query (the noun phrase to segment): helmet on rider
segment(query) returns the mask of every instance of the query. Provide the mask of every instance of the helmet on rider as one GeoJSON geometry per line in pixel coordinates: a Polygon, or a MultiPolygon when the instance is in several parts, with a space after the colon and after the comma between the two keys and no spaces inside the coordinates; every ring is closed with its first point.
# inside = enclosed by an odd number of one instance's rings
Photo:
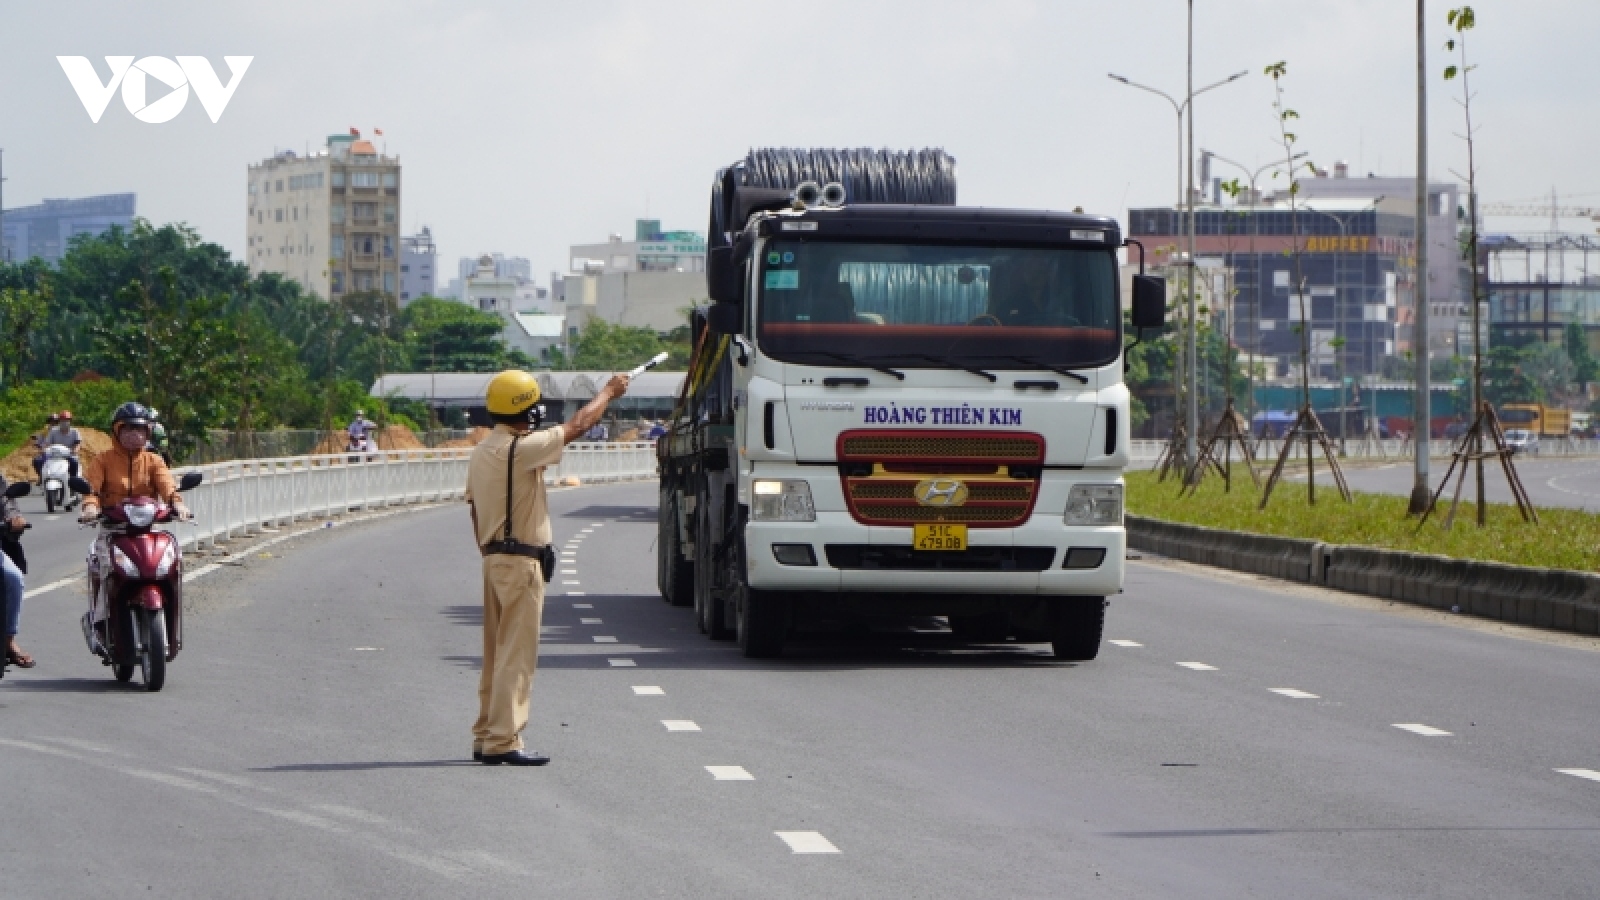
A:
{"type": "Polygon", "coordinates": [[[144,449],[148,439],[151,417],[149,408],[130,400],[118,407],[112,417],[111,430],[114,438],[121,447],[132,454],[144,449]],[[131,432],[124,434],[130,429],[138,429],[137,433],[131,432]]]}
{"type": "Polygon", "coordinates": [[[47,424],[53,426],[57,425],[60,420],[60,415],[57,413],[50,413],[47,418],[47,424]]]}
{"type": "Polygon", "coordinates": [[[494,376],[488,384],[486,391],[485,406],[492,419],[498,424],[521,425],[530,422],[537,426],[542,419],[543,410],[539,403],[541,393],[536,377],[527,372],[519,370],[505,370],[494,376]]]}
{"type": "Polygon", "coordinates": [[[63,410],[60,414],[61,419],[66,422],[71,422],[73,418],[73,413],[69,410],[63,410]]]}

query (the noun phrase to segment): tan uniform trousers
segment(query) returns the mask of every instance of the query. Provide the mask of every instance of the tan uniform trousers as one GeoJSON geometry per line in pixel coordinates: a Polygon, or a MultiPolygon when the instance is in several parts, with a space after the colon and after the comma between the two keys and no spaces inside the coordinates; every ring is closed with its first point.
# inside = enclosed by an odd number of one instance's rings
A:
{"type": "Polygon", "coordinates": [[[500,754],[524,747],[520,736],[529,719],[531,687],[536,669],[545,585],[538,560],[516,555],[496,554],[483,557],[484,623],[483,663],[479,688],[480,713],[473,727],[474,743],[486,754],[500,754]]]}

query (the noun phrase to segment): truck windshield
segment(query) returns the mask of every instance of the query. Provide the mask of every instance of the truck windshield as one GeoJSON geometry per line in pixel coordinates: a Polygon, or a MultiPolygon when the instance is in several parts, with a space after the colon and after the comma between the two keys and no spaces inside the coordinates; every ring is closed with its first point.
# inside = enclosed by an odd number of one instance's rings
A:
{"type": "Polygon", "coordinates": [[[944,368],[949,360],[1001,368],[1088,367],[1108,364],[1120,354],[1121,335],[1114,254],[1104,249],[888,244],[809,240],[777,240],[766,245],[761,261],[757,342],[772,357],[802,363],[821,362],[831,355],[845,355],[904,368],[944,368]]]}

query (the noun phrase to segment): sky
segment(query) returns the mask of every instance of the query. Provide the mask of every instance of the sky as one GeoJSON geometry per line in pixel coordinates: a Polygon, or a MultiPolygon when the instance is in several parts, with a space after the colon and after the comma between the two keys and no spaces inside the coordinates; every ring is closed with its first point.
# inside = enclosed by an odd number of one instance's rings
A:
{"type": "MultiPolygon", "coordinates": [[[[319,149],[328,135],[358,127],[403,163],[402,230],[431,226],[447,274],[458,257],[492,251],[530,257],[540,283],[567,266],[568,246],[632,233],[635,218],[659,218],[666,230],[704,230],[713,173],[754,146],[943,147],[958,159],[961,204],[1072,210],[1124,217],[1128,208],[1169,203],[1177,196],[1176,117],[1165,101],[1107,79],[1111,71],[1181,96],[1185,73],[1185,4],[1177,0],[1076,0],[721,2],[488,2],[416,0],[277,0],[272,4],[214,2],[8,2],[0,13],[0,145],[4,152],[6,208],[95,193],[137,192],[139,214],[156,223],[183,222],[243,258],[247,167],[281,149],[319,149]],[[255,57],[219,122],[212,123],[196,98],[169,123],[144,124],[114,97],[98,124],[90,121],[56,56],[85,55],[106,75],[105,55],[205,56],[226,80],[225,55],[255,57]]],[[[1415,3],[1401,0],[1196,0],[1194,31],[1196,87],[1244,70],[1249,75],[1196,99],[1196,145],[1255,167],[1278,155],[1268,63],[1287,62],[1286,103],[1299,113],[1297,146],[1323,167],[1347,159],[1353,174],[1412,174],[1415,160],[1415,3]]],[[[1470,34],[1480,193],[1485,202],[1532,201],[1556,188],[1574,204],[1600,204],[1600,116],[1595,115],[1593,37],[1600,32],[1600,4],[1589,0],[1482,0],[1470,34]]],[[[1467,170],[1458,84],[1443,82],[1446,2],[1428,2],[1431,168],[1436,178],[1467,170]]],[[[1496,229],[1542,230],[1541,219],[1491,220],[1496,229]]]]}

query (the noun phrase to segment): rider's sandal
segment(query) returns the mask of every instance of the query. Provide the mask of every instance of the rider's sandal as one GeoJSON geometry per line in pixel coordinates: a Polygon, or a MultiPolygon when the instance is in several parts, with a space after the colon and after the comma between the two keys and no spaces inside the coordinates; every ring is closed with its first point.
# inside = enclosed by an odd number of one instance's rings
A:
{"type": "Polygon", "coordinates": [[[36,660],[29,654],[19,651],[7,651],[7,659],[10,664],[22,669],[30,669],[36,666],[36,660]]]}

